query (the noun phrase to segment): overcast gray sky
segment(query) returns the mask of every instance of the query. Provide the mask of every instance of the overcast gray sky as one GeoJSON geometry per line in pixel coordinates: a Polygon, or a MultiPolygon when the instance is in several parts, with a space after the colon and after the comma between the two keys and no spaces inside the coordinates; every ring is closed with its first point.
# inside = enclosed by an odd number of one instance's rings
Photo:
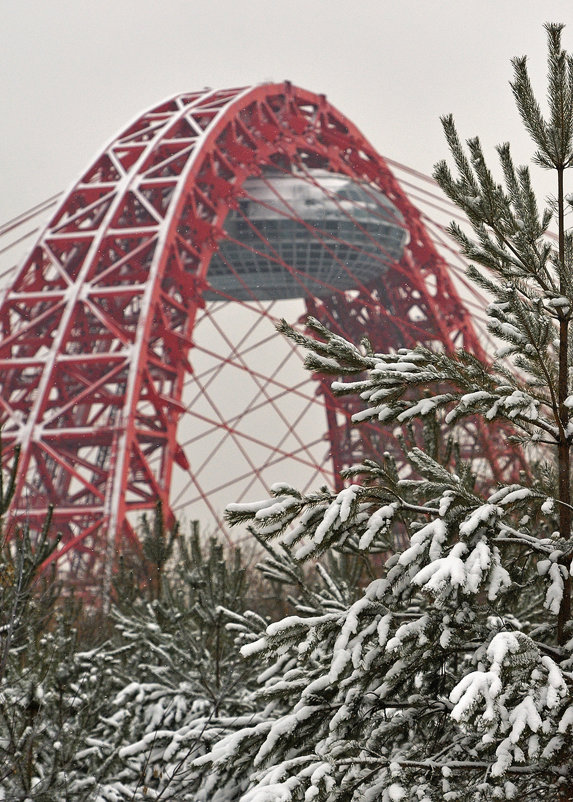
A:
{"type": "Polygon", "coordinates": [[[333,104],[353,120],[381,153],[428,173],[445,151],[438,115],[453,111],[464,135],[481,134],[487,147],[507,138],[523,143],[517,157],[528,155],[508,86],[511,56],[529,54],[533,73],[541,79],[545,71],[544,21],[572,21],[564,41],[573,51],[573,17],[571,0],[223,0],[0,0],[1,173],[0,223],[69,185],[105,143],[139,112],[176,92],[287,79],[314,92],[325,93],[333,104]]]}

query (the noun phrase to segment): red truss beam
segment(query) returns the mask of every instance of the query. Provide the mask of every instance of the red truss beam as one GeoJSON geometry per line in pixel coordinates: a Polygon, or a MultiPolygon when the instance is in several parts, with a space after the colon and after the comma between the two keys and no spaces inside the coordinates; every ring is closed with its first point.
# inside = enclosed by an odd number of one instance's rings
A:
{"type": "MultiPolygon", "coordinates": [[[[320,96],[284,83],[220,91],[204,91],[179,95],[141,115],[108,145],[68,193],[19,270],[0,307],[0,418],[7,464],[16,443],[21,445],[21,463],[12,514],[16,520],[41,520],[49,503],[54,506],[54,522],[63,535],[61,553],[88,554],[87,570],[99,570],[104,562],[111,566],[119,537],[137,540],[127,514],[149,510],[160,500],[168,518],[172,518],[169,496],[174,461],[186,468],[189,463],[177,438],[184,378],[190,369],[192,335],[213,254],[226,234],[223,227],[228,214],[246,196],[245,181],[254,176],[264,177],[264,168],[287,169],[290,163],[312,184],[314,167],[348,176],[383,192],[402,214],[410,239],[401,262],[366,288],[358,282],[354,293],[326,290],[320,298],[308,297],[309,310],[357,341],[366,331],[379,351],[416,342],[440,343],[449,350],[462,346],[477,354],[483,353],[469,314],[414,205],[408,199],[385,162],[352,123],[320,96]]],[[[338,413],[348,414],[321,384],[335,469],[353,459],[353,447],[338,413]]],[[[492,464],[509,459],[499,443],[491,454],[492,464]]],[[[316,233],[326,250],[335,253],[333,236],[316,233]]],[[[269,398],[278,390],[261,379],[261,389],[269,398]]],[[[277,255],[270,257],[292,272],[293,268],[277,255]]]]}

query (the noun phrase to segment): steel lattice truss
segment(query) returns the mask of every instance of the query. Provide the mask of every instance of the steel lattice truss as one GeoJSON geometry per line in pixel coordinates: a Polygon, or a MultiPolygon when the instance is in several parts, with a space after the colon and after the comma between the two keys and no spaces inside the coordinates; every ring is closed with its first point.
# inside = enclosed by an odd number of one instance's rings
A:
{"type": "MultiPolygon", "coordinates": [[[[462,302],[448,266],[415,208],[383,159],[351,123],[322,97],[286,84],[182,94],[140,116],[106,148],[64,198],[4,296],[0,310],[0,405],[5,462],[17,443],[22,449],[13,518],[39,523],[52,503],[55,525],[63,537],[59,555],[72,552],[90,572],[100,569],[107,553],[109,565],[119,536],[137,543],[133,514],[154,508],[159,500],[168,519],[173,516],[170,491],[174,467],[195,476],[193,439],[186,450],[178,440],[177,423],[185,409],[182,399],[187,376],[195,382],[195,409],[209,394],[209,372],[192,374],[200,349],[207,361],[243,363],[240,338],[216,313],[222,309],[232,321],[233,299],[220,294],[218,302],[204,304],[210,260],[228,234],[223,225],[231,209],[239,212],[253,175],[265,180],[265,169],[296,170],[300,180],[312,183],[315,169],[344,175],[382,192],[400,212],[410,237],[402,259],[366,287],[357,280],[352,291],[325,286],[320,293],[306,293],[306,309],[357,342],[367,332],[377,351],[422,342],[483,353],[466,303],[462,302]],[[194,328],[207,317],[229,356],[211,354],[209,342],[193,351],[194,328]]],[[[269,374],[248,367],[260,394],[250,409],[288,397],[320,404],[327,412],[327,445],[333,462],[316,465],[316,475],[330,475],[355,458],[355,440],[348,435],[348,409],[332,398],[325,383],[293,385],[279,375],[278,363],[269,374]]],[[[211,428],[220,428],[225,438],[238,435],[243,411],[232,415],[197,413],[211,428]]],[[[505,445],[482,440],[495,472],[506,470],[514,456],[505,445]]],[[[273,458],[293,457],[310,466],[315,458],[301,440],[299,455],[279,442],[272,443],[273,458]]],[[[255,328],[273,316],[273,304],[263,306],[252,290],[242,306],[258,316],[255,328]]],[[[265,436],[243,433],[241,449],[254,476],[261,467],[248,453],[265,436]]],[[[318,230],[311,233],[336,258],[333,234],[318,230]]],[[[271,258],[292,273],[296,270],[276,253],[271,258]]],[[[286,421],[291,433],[297,431],[295,416],[286,421]]],[[[270,341],[274,333],[269,325],[261,337],[270,341]]]]}

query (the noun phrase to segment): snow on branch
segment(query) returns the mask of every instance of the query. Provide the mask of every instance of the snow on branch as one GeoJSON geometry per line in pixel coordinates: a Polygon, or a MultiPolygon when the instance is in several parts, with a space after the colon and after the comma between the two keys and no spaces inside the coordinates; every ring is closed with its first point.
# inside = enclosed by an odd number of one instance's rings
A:
{"type": "MultiPolygon", "coordinates": [[[[503,736],[496,750],[496,762],[492,768],[492,777],[502,776],[513,763],[524,761],[523,742],[527,743],[530,757],[539,754],[540,744],[538,735],[551,729],[544,726],[544,719],[551,716],[554,709],[558,708],[569,692],[561,669],[549,656],[540,654],[538,647],[522,632],[501,631],[494,635],[487,648],[486,654],[490,665],[489,669],[471,672],[461,679],[450,693],[450,699],[455,705],[450,715],[458,722],[472,723],[483,731],[482,743],[491,743],[498,732],[503,736]],[[522,682],[526,675],[530,682],[522,682]]],[[[543,755],[548,758],[551,750],[560,746],[557,742],[549,740],[543,755]]],[[[567,714],[561,718],[561,731],[565,730],[569,722],[567,714]]]]}

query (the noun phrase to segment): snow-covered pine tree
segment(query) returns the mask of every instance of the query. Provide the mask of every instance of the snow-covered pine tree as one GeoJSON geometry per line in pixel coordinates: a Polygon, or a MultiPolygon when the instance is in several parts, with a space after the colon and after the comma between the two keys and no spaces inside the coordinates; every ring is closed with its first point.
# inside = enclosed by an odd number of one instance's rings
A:
{"type": "Polygon", "coordinates": [[[197,799],[210,802],[374,802],[507,799],[572,800],[573,671],[570,584],[573,543],[571,539],[570,454],[573,431],[570,331],[573,302],[573,242],[565,227],[565,210],[573,201],[565,192],[565,171],[573,164],[573,59],[561,49],[561,25],[548,25],[548,115],[544,116],[531,88],[525,59],[515,59],[512,89],[523,121],[536,146],[534,163],[556,172],[556,197],[549,210],[539,213],[528,167],[514,167],[508,144],[498,148],[504,183],[499,183],[488,168],[478,138],[462,146],[451,117],[442,120],[457,174],[441,162],[435,170],[438,183],[469,217],[472,235],[452,224],[452,231],[472,264],[469,275],[492,295],[488,327],[503,345],[488,365],[466,353],[446,354],[419,348],[374,355],[365,344],[356,347],[310,320],[313,336],[301,336],[285,325],[282,331],[308,349],[307,368],[345,377],[333,383],[335,392],[359,394],[366,408],[355,417],[389,426],[419,419],[441,423],[455,441],[457,422],[471,415],[509,422],[532,463],[531,480],[488,488],[459,458],[444,462],[436,449],[412,448],[407,455],[419,478],[401,480],[388,454],[348,470],[345,490],[304,495],[285,485],[277,485],[270,500],[228,507],[231,523],[248,523],[258,537],[274,542],[278,563],[317,557],[330,550],[367,554],[388,546],[388,533],[405,532],[409,541],[351,604],[309,607],[268,627],[263,637],[243,648],[244,657],[266,657],[271,678],[261,676],[259,715],[250,726],[226,736],[195,764],[205,775],[197,799]],[[293,659],[285,671],[272,672],[287,654],[293,659]],[[271,703],[274,697],[288,704],[286,713],[271,703]],[[549,225],[558,228],[557,244],[548,233],[549,225]]]}
{"type": "Polygon", "coordinates": [[[109,695],[106,655],[96,648],[87,652],[79,651],[75,624],[79,623],[78,611],[72,603],[61,596],[61,586],[53,572],[41,572],[41,566],[59,544],[51,529],[49,509],[41,530],[35,533],[26,525],[16,527],[5,520],[17,477],[18,459],[17,452],[6,482],[0,473],[0,800],[39,802],[63,801],[90,802],[96,782],[93,775],[78,771],[77,753],[97,723],[109,695]]]}
{"type": "Polygon", "coordinates": [[[244,614],[250,591],[247,568],[239,550],[226,550],[214,539],[203,545],[196,528],[188,542],[179,534],[175,542],[170,566],[163,559],[169,539],[157,518],[146,534],[157,542],[146,546],[145,555],[152,567],[151,597],[145,598],[137,581],[131,590],[129,577],[125,573],[117,583],[120,597],[110,613],[115,632],[102,651],[109,660],[114,692],[108,696],[106,711],[85,739],[77,763],[84,775],[97,778],[96,789],[90,802],[133,802],[150,799],[180,802],[193,799],[189,792],[189,765],[193,758],[204,753],[219,736],[249,723],[255,710],[248,696],[257,675],[241,659],[233,643],[237,633],[226,628],[230,618],[254,640],[253,631],[260,636],[268,623],[254,612],[244,614]]]}
{"type": "Polygon", "coordinates": [[[78,649],[77,634],[66,618],[71,617],[61,610],[51,631],[37,632],[35,616],[28,611],[21,633],[23,637],[12,645],[6,664],[6,672],[0,688],[0,799],[9,802],[53,802],[92,802],[97,784],[96,773],[84,771],[85,759],[79,760],[88,740],[90,750],[94,751],[93,734],[101,717],[105,716],[106,708],[114,689],[112,667],[113,656],[98,648],[85,651],[78,649]]]}

